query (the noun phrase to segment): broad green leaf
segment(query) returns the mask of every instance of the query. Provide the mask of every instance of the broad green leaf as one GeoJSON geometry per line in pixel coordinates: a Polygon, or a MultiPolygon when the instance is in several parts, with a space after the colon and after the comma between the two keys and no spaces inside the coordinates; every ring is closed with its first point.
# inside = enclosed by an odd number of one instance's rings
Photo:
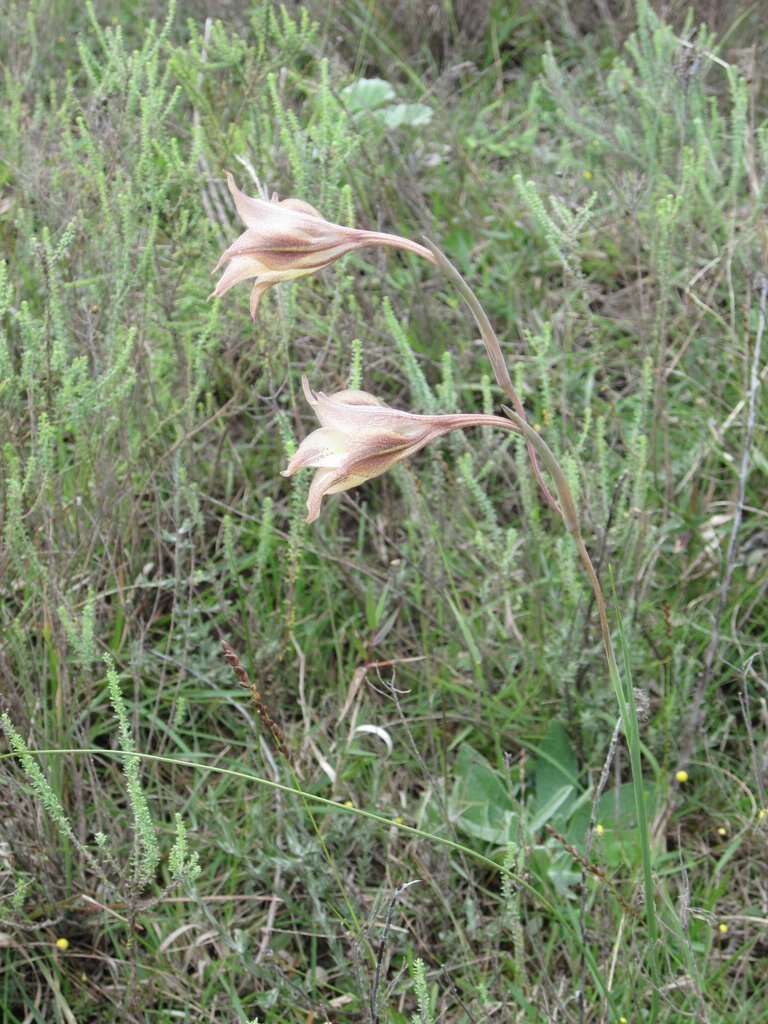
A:
{"type": "Polygon", "coordinates": [[[391,84],[385,80],[377,78],[371,79],[361,79],[345,87],[341,92],[341,96],[348,110],[352,113],[364,111],[372,111],[395,98],[396,94],[391,84]]]}
{"type": "MultiPolygon", "coordinates": [[[[537,818],[548,807],[559,792],[566,786],[572,787],[574,793],[578,792],[578,772],[576,759],[565,728],[559,721],[553,720],[545,737],[536,748],[537,758],[534,769],[536,795],[534,803],[534,811],[537,818]]],[[[566,802],[560,806],[551,819],[556,827],[567,821],[573,808],[566,802]]]]}
{"type": "MultiPolygon", "coordinates": [[[[640,857],[640,841],[632,782],[627,782],[602,794],[597,804],[596,823],[603,827],[601,834],[593,838],[592,857],[613,866],[623,863],[638,864],[640,857]]],[[[574,814],[569,824],[568,838],[576,847],[583,848],[591,814],[591,802],[574,814]]],[[[658,787],[646,782],[644,789],[647,817],[652,820],[658,803],[658,787]]]]}
{"type": "Polygon", "coordinates": [[[484,758],[467,744],[462,744],[455,768],[455,782],[449,801],[449,813],[456,827],[474,837],[496,845],[504,845],[516,838],[518,817],[513,804],[501,779],[484,758]]]}
{"type": "Polygon", "coordinates": [[[554,819],[561,807],[567,803],[572,804],[571,797],[574,791],[574,787],[570,785],[561,787],[543,807],[537,811],[529,825],[530,832],[535,834],[546,824],[554,819]]]}

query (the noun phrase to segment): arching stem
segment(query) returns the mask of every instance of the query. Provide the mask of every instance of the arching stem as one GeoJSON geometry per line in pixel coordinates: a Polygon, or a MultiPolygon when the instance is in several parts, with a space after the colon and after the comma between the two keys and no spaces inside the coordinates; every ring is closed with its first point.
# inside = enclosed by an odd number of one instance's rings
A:
{"type": "MultiPolygon", "coordinates": [[[[459,272],[434,242],[425,236],[425,243],[433,255],[436,262],[457,289],[469,308],[479,329],[497,383],[511,401],[517,414],[523,421],[527,422],[524,407],[515,389],[501,350],[499,341],[484,309],[470,286],[459,272]]],[[[527,446],[533,472],[545,501],[554,511],[560,513],[557,503],[542,477],[537,458],[535,446],[529,442],[527,446]]]]}
{"type": "MultiPolygon", "coordinates": [[[[435,244],[425,237],[425,243],[434,256],[437,264],[453,283],[470,309],[478,327],[498,384],[511,400],[514,410],[505,408],[506,415],[525,438],[533,472],[546,503],[560,513],[575,543],[581,563],[593,592],[598,612],[602,642],[610,678],[620,707],[622,721],[631,759],[634,795],[642,853],[651,970],[655,980],[658,974],[658,927],[655,908],[649,832],[644,795],[637,711],[629,677],[625,688],[615,656],[605,598],[598,576],[582,535],[578,512],[565,475],[554,454],[540,435],[527,422],[523,405],[515,390],[502,353],[500,343],[478,298],[459,272],[435,244]],[[554,480],[560,504],[553,497],[542,477],[537,455],[554,480]]],[[[658,991],[654,987],[650,1019],[655,1021],[658,1011],[658,991]]]]}

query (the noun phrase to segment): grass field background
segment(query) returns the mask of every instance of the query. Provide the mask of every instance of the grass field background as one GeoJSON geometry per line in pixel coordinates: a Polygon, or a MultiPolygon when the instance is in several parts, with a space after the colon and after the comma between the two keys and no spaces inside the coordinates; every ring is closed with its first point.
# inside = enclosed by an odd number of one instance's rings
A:
{"type": "Polygon", "coordinates": [[[415,1024],[503,1022],[757,1022],[768,1018],[768,765],[766,357],[768,128],[764,74],[768,20],[759,3],[683,4],[371,3],[89,3],[4,1],[0,117],[0,647],[0,1008],[8,1024],[170,1021],[415,1024]],[[453,435],[363,487],[329,499],[317,524],[303,523],[310,474],[278,475],[313,424],[299,381],[332,393],[354,383],[411,412],[503,412],[473,319],[436,268],[405,253],[372,249],[266,295],[252,324],[246,284],[210,302],[215,261],[242,229],[225,186],[227,169],[249,195],[267,188],[312,202],[330,221],[436,240],[472,284],[493,322],[530,419],[561,460],[582,514],[584,535],[607,592],[624,688],[618,695],[604,666],[595,606],[564,525],[540,500],[520,439],[486,429],[453,435]],[[633,690],[639,733],[622,728],[619,705],[633,690]],[[222,640],[235,652],[254,694],[225,660],[222,640]]]}

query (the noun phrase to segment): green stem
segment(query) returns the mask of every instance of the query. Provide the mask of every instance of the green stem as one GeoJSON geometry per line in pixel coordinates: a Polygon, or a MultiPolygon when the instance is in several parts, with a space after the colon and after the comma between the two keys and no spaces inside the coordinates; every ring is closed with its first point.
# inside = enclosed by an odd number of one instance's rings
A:
{"type": "Polygon", "coordinates": [[[598,612],[602,642],[610,679],[619,705],[623,728],[630,755],[634,800],[642,854],[646,920],[649,943],[649,964],[654,984],[650,1020],[654,1022],[658,1013],[658,928],[655,905],[650,843],[643,782],[639,730],[636,706],[628,671],[626,688],[618,667],[613,645],[605,598],[597,573],[581,533],[579,517],[566,477],[554,454],[540,435],[523,419],[509,408],[504,410],[512,422],[538,452],[544,465],[552,475],[561,504],[563,519],[575,543],[580,560],[593,592],[598,612]]]}
{"type": "MultiPolygon", "coordinates": [[[[440,249],[430,239],[425,237],[425,241],[437,264],[456,287],[469,308],[480,331],[482,339],[498,385],[510,399],[518,416],[527,423],[524,407],[515,389],[505,361],[498,338],[480,302],[468,283],[440,249]]],[[[533,472],[545,501],[556,512],[560,513],[557,503],[548,488],[541,474],[534,446],[529,442],[528,450],[533,472]]]]}
{"type": "Polygon", "coordinates": [[[654,1021],[658,1014],[658,926],[655,907],[650,842],[642,774],[639,727],[630,673],[626,673],[626,687],[618,667],[613,645],[605,598],[598,576],[582,535],[579,516],[567,479],[555,455],[540,435],[527,421],[523,407],[514,389],[497,337],[479,300],[462,276],[433,242],[424,239],[439,265],[454,284],[471,310],[479,329],[498,384],[511,399],[515,410],[505,408],[505,413],[526,440],[533,470],[543,494],[549,505],[559,512],[575,543],[581,563],[593,592],[599,617],[601,637],[610,679],[619,704],[624,734],[629,748],[635,806],[642,853],[646,919],[649,942],[649,964],[654,985],[650,1020],[654,1021]],[[560,504],[553,498],[541,476],[537,454],[553,479],[560,504]]]}

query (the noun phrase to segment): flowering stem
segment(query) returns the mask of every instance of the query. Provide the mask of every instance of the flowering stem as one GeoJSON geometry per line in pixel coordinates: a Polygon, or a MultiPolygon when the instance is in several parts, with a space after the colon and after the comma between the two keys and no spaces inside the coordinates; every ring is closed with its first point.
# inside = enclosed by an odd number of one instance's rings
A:
{"type": "Polygon", "coordinates": [[[390,247],[409,251],[426,259],[433,264],[437,262],[432,252],[417,242],[390,233],[358,229],[361,242],[367,245],[390,247]]]}
{"type": "MultiPolygon", "coordinates": [[[[540,435],[527,421],[522,404],[515,390],[502,353],[500,343],[478,298],[459,272],[435,244],[424,238],[437,263],[453,283],[470,309],[479,329],[498,384],[512,401],[515,410],[504,408],[511,422],[525,438],[533,471],[544,498],[548,505],[560,514],[575,543],[581,563],[593,592],[598,612],[602,642],[610,679],[618,702],[631,760],[634,797],[642,856],[651,970],[655,981],[658,971],[657,947],[658,933],[654,897],[649,832],[645,805],[637,712],[629,674],[625,686],[615,656],[605,599],[598,575],[582,536],[578,512],[566,477],[555,455],[540,435]],[[551,475],[560,501],[559,505],[547,487],[541,475],[537,455],[551,475]]],[[[650,1019],[656,1019],[658,995],[654,988],[650,1019]]]]}
{"type": "Polygon", "coordinates": [[[479,329],[498,384],[513,402],[514,411],[505,407],[506,414],[526,440],[533,470],[547,504],[561,515],[575,542],[581,562],[593,591],[598,611],[603,645],[610,674],[613,680],[619,681],[620,677],[612,643],[605,599],[596,571],[582,536],[578,513],[565,475],[553,452],[540,435],[528,422],[521,402],[515,390],[502,353],[500,344],[487,315],[475,293],[460,273],[434,242],[425,237],[426,244],[438,265],[455,285],[471,311],[479,329]],[[559,505],[549,490],[541,475],[537,454],[552,475],[560,501],[559,505]]]}
{"type": "MultiPolygon", "coordinates": [[[[565,475],[554,454],[541,436],[521,417],[511,409],[504,408],[512,423],[540,455],[543,463],[554,479],[561,505],[563,519],[574,540],[579,557],[593,592],[598,611],[602,641],[610,678],[618,702],[630,756],[634,796],[643,865],[646,917],[650,950],[650,965],[655,980],[658,964],[657,944],[658,928],[654,899],[652,867],[650,856],[650,837],[646,813],[641,761],[639,727],[634,696],[630,682],[625,686],[616,661],[605,600],[600,581],[582,535],[578,513],[565,475]]],[[[651,1019],[655,1019],[657,1011],[657,993],[654,988],[651,1019]]]]}
{"type": "MultiPolygon", "coordinates": [[[[437,264],[456,287],[472,313],[478,327],[498,385],[510,399],[518,416],[522,421],[527,422],[524,407],[515,389],[503,356],[499,341],[486,313],[474,292],[464,278],[435,243],[425,236],[425,241],[437,264]]],[[[556,501],[542,477],[537,458],[535,445],[529,441],[527,446],[533,472],[545,501],[556,513],[561,513],[556,501]]]]}
{"type": "MultiPolygon", "coordinates": [[[[598,576],[582,535],[577,509],[565,475],[554,454],[541,436],[521,417],[511,409],[505,408],[505,412],[512,422],[512,429],[516,428],[537,451],[555,483],[561,506],[563,519],[575,543],[579,557],[593,592],[598,611],[602,641],[610,679],[618,702],[631,762],[633,790],[643,865],[643,884],[645,892],[645,906],[650,952],[649,961],[655,983],[658,970],[658,928],[654,898],[652,867],[650,853],[650,837],[646,812],[641,760],[639,727],[634,696],[630,682],[625,686],[616,661],[605,599],[598,576]]],[[[655,988],[652,996],[651,1021],[656,1018],[658,996],[655,988]]]]}
{"type": "Polygon", "coordinates": [[[541,457],[543,464],[552,475],[560,502],[560,512],[567,528],[574,540],[580,560],[587,576],[594,595],[599,617],[603,646],[611,678],[619,681],[620,677],[612,642],[606,604],[600,581],[582,536],[578,512],[566,476],[553,452],[538,432],[531,427],[525,419],[512,410],[505,407],[505,411],[512,423],[525,438],[529,445],[533,446],[541,457]]]}

